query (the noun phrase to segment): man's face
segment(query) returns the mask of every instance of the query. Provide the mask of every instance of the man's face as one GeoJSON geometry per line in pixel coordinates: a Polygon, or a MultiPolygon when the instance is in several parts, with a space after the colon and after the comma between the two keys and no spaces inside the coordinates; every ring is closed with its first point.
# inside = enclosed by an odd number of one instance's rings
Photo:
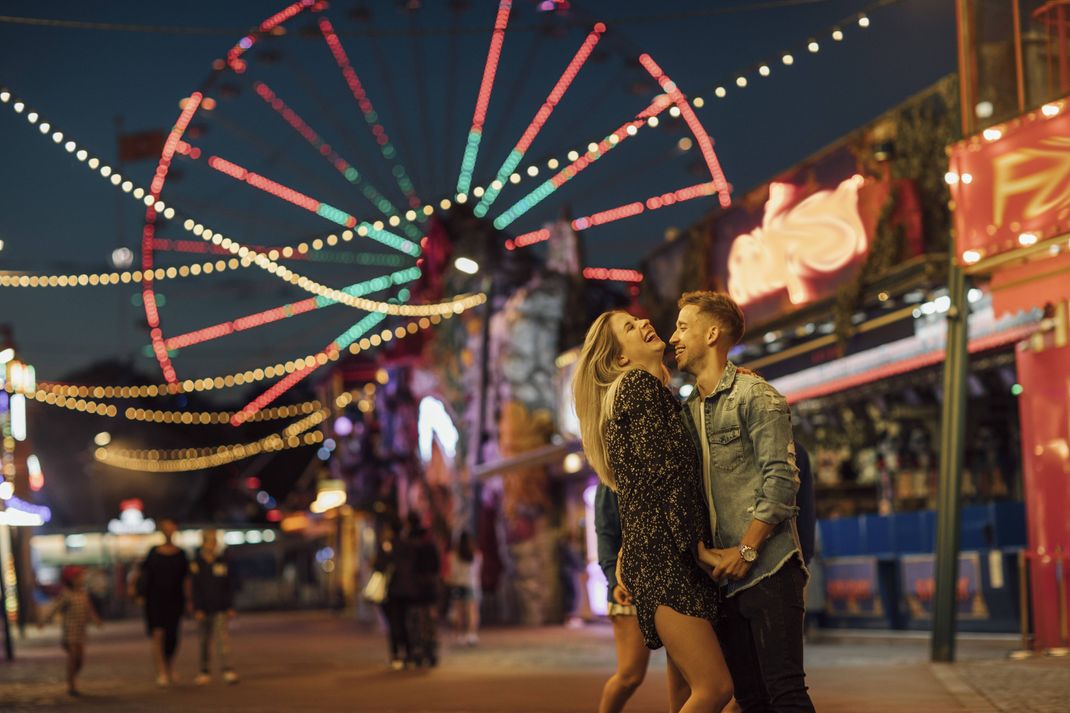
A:
{"type": "Polygon", "coordinates": [[[669,342],[674,347],[677,366],[681,371],[696,374],[701,370],[720,332],[713,319],[701,313],[696,305],[687,305],[680,310],[676,324],[676,328],[669,342]]]}

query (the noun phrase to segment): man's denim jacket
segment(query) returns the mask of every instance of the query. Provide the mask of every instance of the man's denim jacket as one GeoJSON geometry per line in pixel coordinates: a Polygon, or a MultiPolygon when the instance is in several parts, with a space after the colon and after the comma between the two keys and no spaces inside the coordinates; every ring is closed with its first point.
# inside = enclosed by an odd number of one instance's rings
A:
{"type": "MultiPolygon", "coordinates": [[[[801,551],[795,521],[799,508],[795,505],[799,482],[789,407],[784,396],[757,375],[738,373],[734,363],[728,362],[720,381],[704,401],[706,433],[709,443],[709,461],[705,476],[705,491],[716,548],[738,547],[751,522],[755,518],[777,527],[760,548],[759,557],[744,579],[726,584],[729,597],[778,571],[784,563],[801,551]]],[[[682,410],[682,417],[701,457],[702,451],[698,427],[691,413],[692,402],[700,397],[696,388],[682,410]]]]}

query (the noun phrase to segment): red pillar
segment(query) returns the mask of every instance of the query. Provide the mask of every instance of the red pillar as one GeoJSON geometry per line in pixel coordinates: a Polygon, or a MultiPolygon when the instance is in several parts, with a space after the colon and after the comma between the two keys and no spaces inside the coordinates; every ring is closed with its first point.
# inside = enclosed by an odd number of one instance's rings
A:
{"type": "Polygon", "coordinates": [[[1067,647],[1067,612],[1070,607],[1067,593],[1070,583],[1068,579],[1066,557],[1070,555],[1070,344],[1037,350],[1018,350],[1017,355],[1018,380],[1023,389],[1019,399],[1024,482],[1029,548],[1031,556],[1032,613],[1036,648],[1067,647]],[[1059,586],[1061,576],[1066,586],[1059,586]]]}

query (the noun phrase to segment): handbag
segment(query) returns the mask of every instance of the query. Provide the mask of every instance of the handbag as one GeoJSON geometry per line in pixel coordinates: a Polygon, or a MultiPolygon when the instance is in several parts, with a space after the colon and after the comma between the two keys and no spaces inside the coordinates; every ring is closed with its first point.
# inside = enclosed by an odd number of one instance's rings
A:
{"type": "Polygon", "coordinates": [[[372,603],[381,604],[386,600],[390,577],[389,574],[378,571],[374,571],[368,580],[362,592],[364,599],[372,603]]]}

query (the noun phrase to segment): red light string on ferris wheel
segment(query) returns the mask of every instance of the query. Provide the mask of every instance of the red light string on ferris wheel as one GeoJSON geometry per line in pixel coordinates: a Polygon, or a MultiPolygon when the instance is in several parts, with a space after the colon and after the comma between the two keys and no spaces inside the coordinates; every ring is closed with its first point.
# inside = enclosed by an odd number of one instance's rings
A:
{"type": "MultiPolygon", "coordinates": [[[[311,297],[306,299],[290,303],[166,339],[167,349],[181,349],[200,343],[254,328],[336,304],[335,300],[322,297],[311,297]]],[[[407,283],[420,278],[422,271],[417,267],[410,267],[393,273],[353,284],[341,290],[355,296],[361,296],[407,283]]]]}
{"type": "Polygon", "coordinates": [[[493,222],[495,228],[502,230],[588,167],[601,158],[628,138],[637,135],[640,126],[649,121],[657,122],[656,117],[672,103],[668,97],[661,96],[657,98],[635,118],[623,124],[600,142],[589,144],[587,153],[574,157],[570,164],[522,198],[496,218],[493,222]]]}
{"type": "Polygon", "coordinates": [[[717,192],[720,205],[725,208],[731,205],[730,187],[724,175],[713,147],[713,143],[711,139],[686,98],[677,86],[649,55],[645,53],[638,58],[642,65],[668,95],[686,122],[699,146],[717,192]]]}
{"type": "Polygon", "coordinates": [[[584,278],[589,280],[610,281],[633,283],[639,283],[643,281],[644,277],[642,273],[636,270],[630,269],[588,267],[583,269],[582,273],[584,278]]]}
{"type": "Polygon", "coordinates": [[[439,317],[423,318],[418,321],[411,321],[404,327],[400,326],[394,329],[386,328],[368,340],[362,336],[386,318],[386,314],[375,312],[369,314],[315,355],[305,358],[303,367],[297,369],[276,383],[232,416],[230,425],[239,426],[248,420],[314,371],[329,361],[337,360],[343,350],[347,349],[355,355],[367,348],[376,347],[383,343],[413,335],[444,318],[449,319],[452,315],[448,313],[439,317]]]}
{"type": "Polygon", "coordinates": [[[470,190],[487,112],[504,40],[512,4],[511,0],[501,0],[497,14],[475,108],[471,127],[467,139],[456,189],[458,194],[467,196],[470,190]]]}
{"type": "MultiPolygon", "coordinates": [[[[361,192],[375,208],[387,216],[396,218],[390,223],[395,226],[402,221],[396,206],[361,175],[357,169],[343,157],[331,146],[269,86],[260,80],[254,83],[255,93],[302,137],[349,182],[361,187],[361,192]]],[[[407,222],[403,229],[410,238],[418,240],[421,236],[420,231],[407,222]]]]}
{"type": "Polygon", "coordinates": [[[358,76],[354,70],[337,34],[329,20],[321,16],[318,26],[335,61],[342,73],[344,79],[359,107],[367,124],[371,127],[371,131],[383,157],[393,164],[392,173],[399,187],[406,197],[410,208],[418,207],[421,202],[403,165],[397,160],[397,152],[383,126],[358,76]]]}
{"type": "MultiPolygon", "coordinates": [[[[146,210],[142,236],[142,268],[143,272],[142,299],[147,322],[150,329],[150,336],[153,352],[161,368],[165,381],[169,384],[177,384],[178,379],[164,342],[159,312],[153,287],[153,242],[155,238],[156,210],[150,206],[146,210]]],[[[165,143],[148,194],[158,200],[178,144],[181,138],[197,111],[203,98],[201,92],[195,92],[189,98],[165,143]]]]}
{"type": "Polygon", "coordinates": [[[299,0],[261,22],[254,31],[242,37],[227,53],[226,65],[239,74],[244,72],[247,67],[246,62],[240,57],[258,41],[260,35],[271,32],[277,27],[301,12],[315,5],[315,0],[299,0]]]}
{"type": "Polygon", "coordinates": [[[599,21],[593,28],[563,72],[545,100],[498,171],[495,180],[486,191],[472,212],[478,217],[483,217],[496,199],[509,176],[519,164],[541,130],[589,57],[606,29],[605,25],[599,21]]]}
{"type": "MultiPolygon", "coordinates": [[[[718,192],[715,183],[711,181],[687,187],[674,191],[652,196],[644,201],[632,202],[572,220],[569,226],[574,230],[584,230],[676,204],[712,195],[718,192]]],[[[509,250],[526,247],[548,240],[551,236],[550,230],[545,228],[520,235],[505,242],[505,247],[509,250]]]]}
{"type": "MultiPolygon", "coordinates": [[[[355,217],[329,204],[324,203],[218,156],[210,156],[207,165],[223,174],[252,186],[281,199],[347,228],[357,227],[358,223],[355,217]]],[[[420,245],[384,229],[378,228],[366,222],[359,223],[362,233],[383,244],[409,255],[416,256],[420,255],[420,245]]]]}

